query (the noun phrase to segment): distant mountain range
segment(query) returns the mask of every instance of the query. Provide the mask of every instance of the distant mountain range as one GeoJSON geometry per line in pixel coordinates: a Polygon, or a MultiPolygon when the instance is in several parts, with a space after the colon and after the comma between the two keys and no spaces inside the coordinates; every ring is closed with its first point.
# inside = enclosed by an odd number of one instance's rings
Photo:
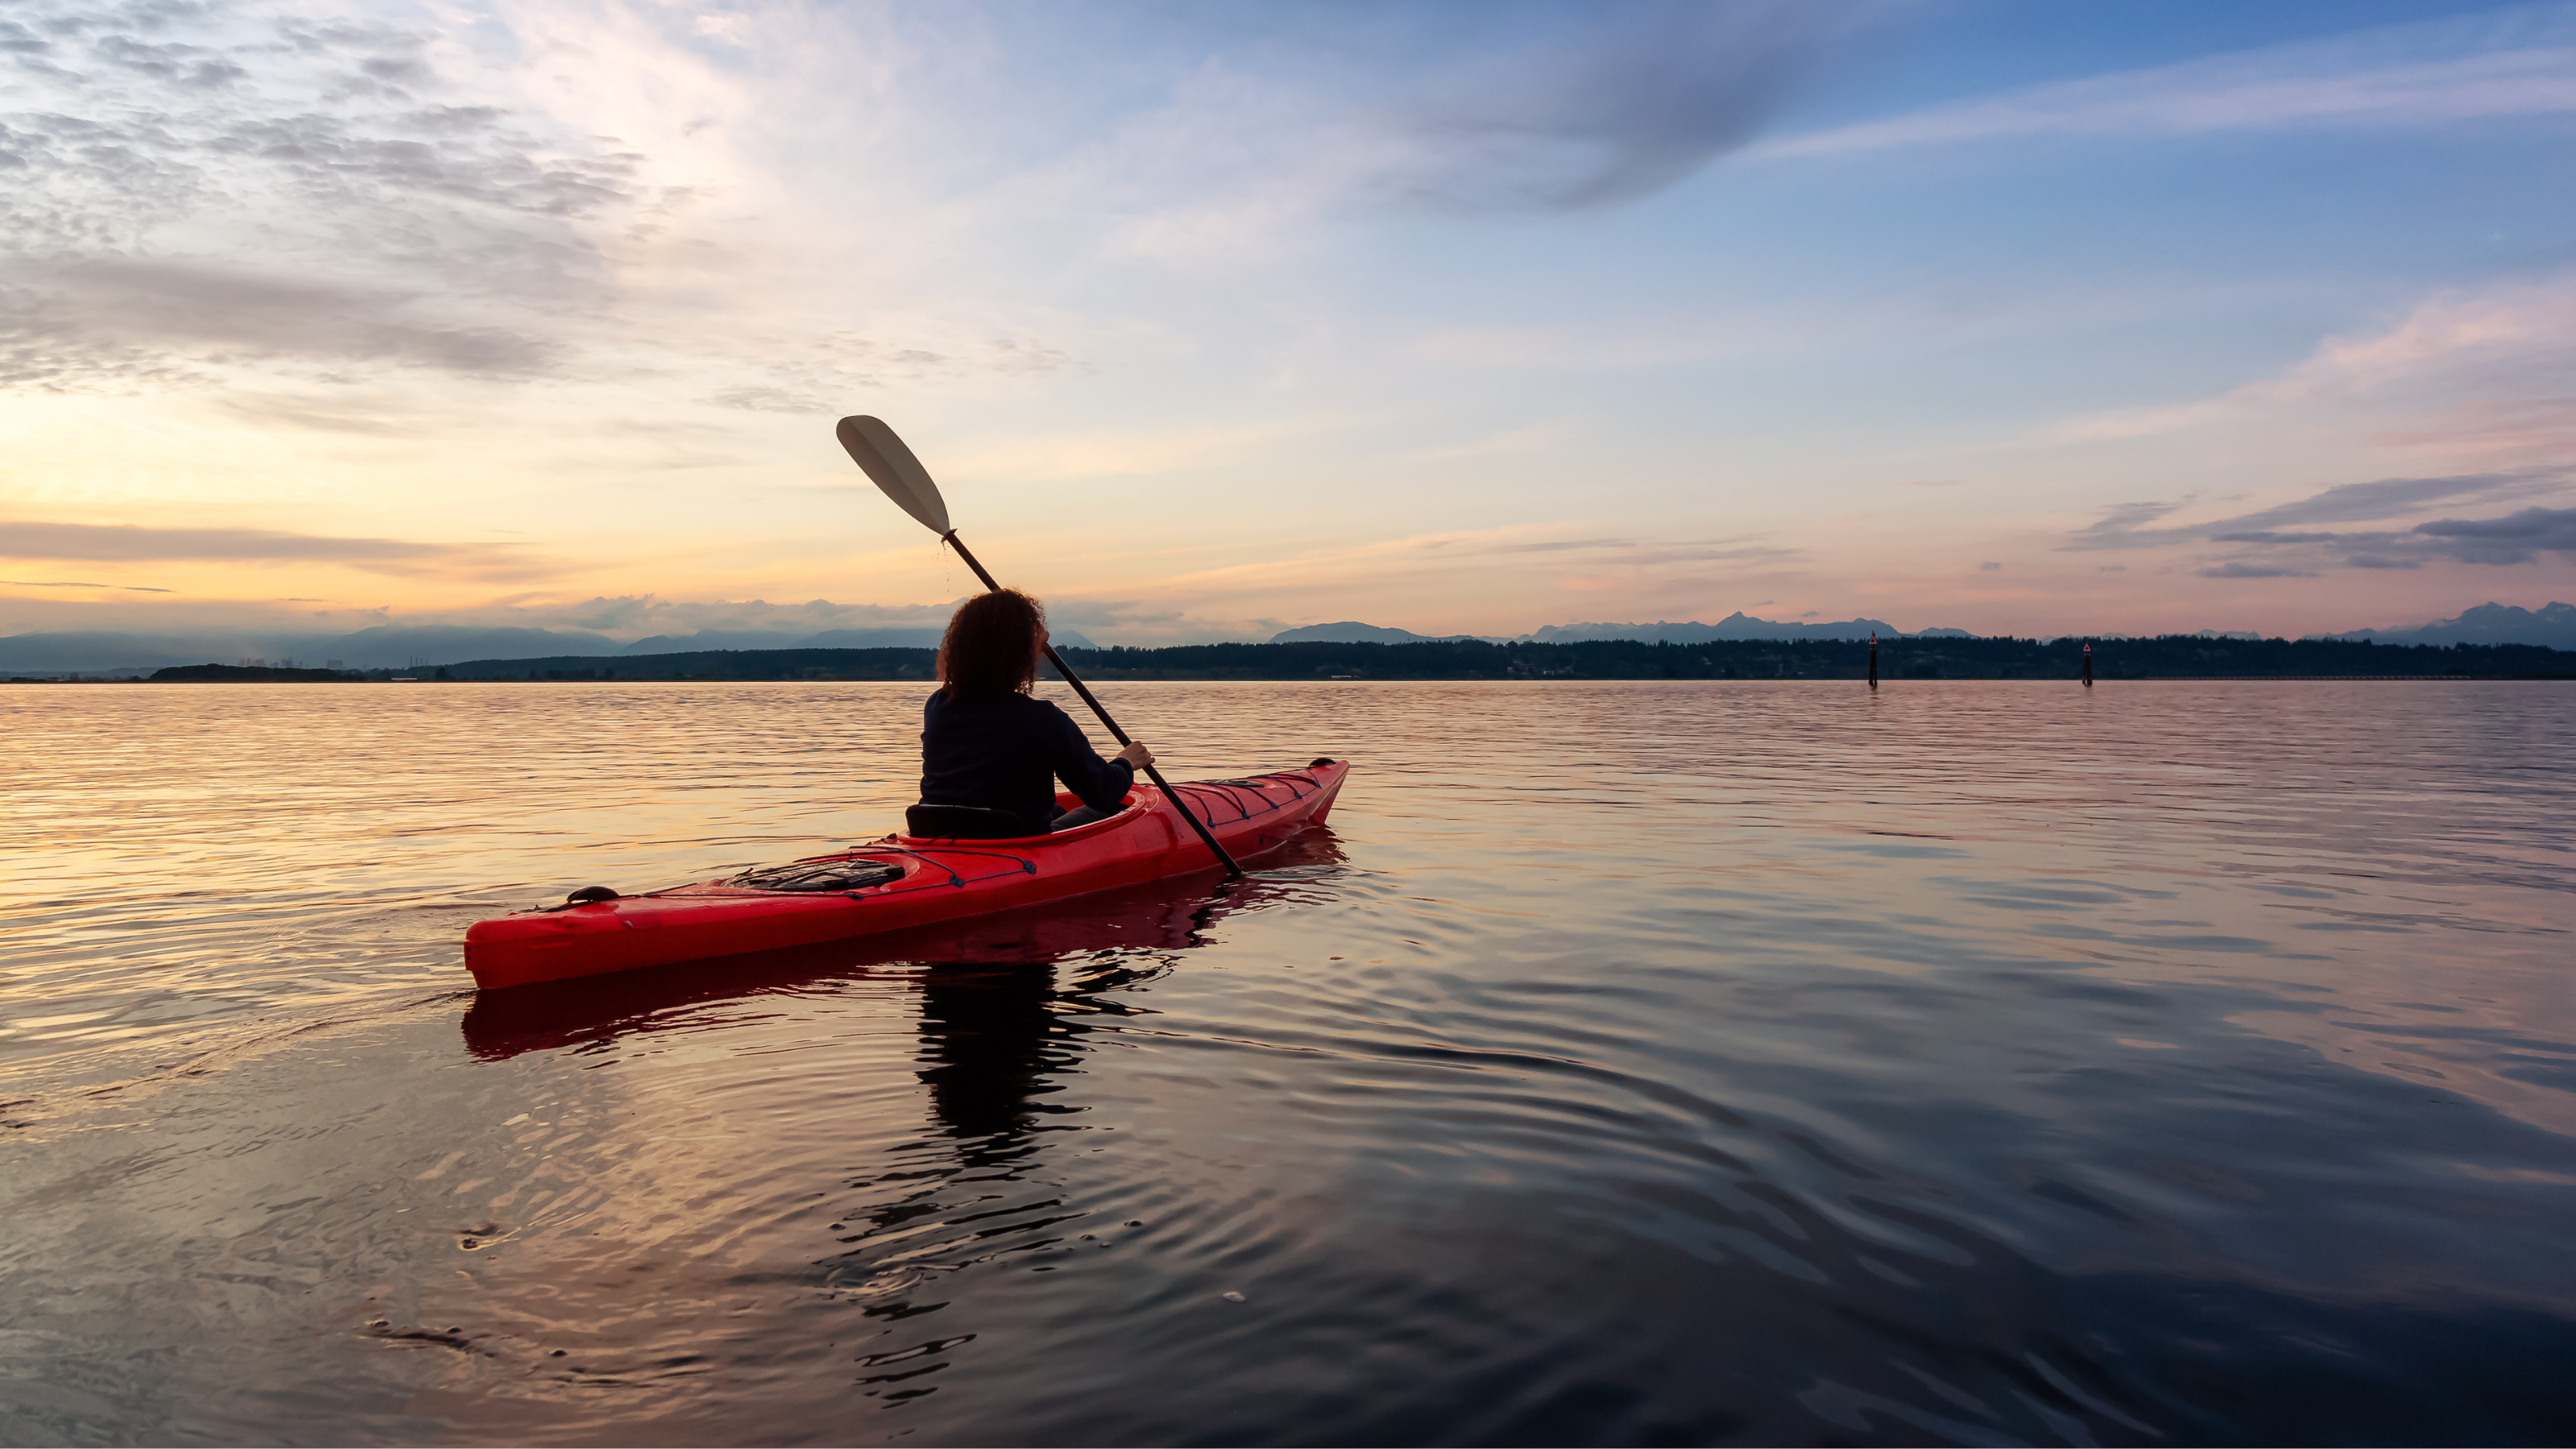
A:
{"type": "MultiPolygon", "coordinates": [[[[623,643],[602,634],[577,630],[380,625],[346,634],[280,634],[211,630],[180,633],[36,632],[0,638],[0,674],[141,673],[168,666],[256,660],[271,666],[408,669],[492,659],[655,655],[729,649],[935,647],[941,631],[931,627],[840,629],[808,634],[779,631],[703,631],[683,636],[658,635],[623,643]]],[[[1931,628],[1908,634],[1885,621],[1865,618],[1814,624],[1760,619],[1737,612],[1717,622],[1581,623],[1547,626],[1522,636],[1428,635],[1351,620],[1280,631],[1265,642],[1398,643],[1467,638],[1493,643],[1568,643],[1602,640],[1690,643],[1719,640],[1833,640],[1977,637],[1959,629],[1931,628]]],[[[2356,631],[2311,637],[2390,644],[2528,644],[2576,650],[2576,605],[2555,601],[2535,611],[2491,602],[2452,618],[2405,629],[2356,631]]],[[[1061,630],[1053,637],[1067,647],[1097,647],[1078,631],[1061,630]]],[[[2200,631],[2208,638],[2256,638],[2246,631],[2200,631]]]]}
{"type": "MultiPolygon", "coordinates": [[[[347,634],[278,634],[212,630],[162,634],[103,632],[38,632],[0,638],[0,674],[148,672],[162,667],[255,660],[265,665],[367,669],[427,668],[479,659],[545,656],[619,656],[728,650],[824,648],[934,647],[943,632],[937,628],[837,629],[814,634],[773,631],[704,631],[684,636],[658,635],[626,643],[590,631],[454,626],[376,626],[347,634]]],[[[1095,648],[1090,639],[1072,630],[1057,630],[1053,638],[1067,647],[1095,648]]]]}
{"type": "Polygon", "coordinates": [[[1262,642],[1275,643],[1314,642],[1327,643],[1402,643],[1444,640],[1472,639],[1484,642],[1513,642],[1509,637],[1461,634],[1436,636],[1422,635],[1403,629],[1372,625],[1356,621],[1305,626],[1280,632],[1262,642]]]}
{"type": "Polygon", "coordinates": [[[1494,643],[1567,643],[1598,640],[1634,640],[1646,642],[1693,643],[1714,640],[1863,640],[1875,634],[1882,638],[1976,638],[1962,629],[1935,628],[1908,635],[1886,621],[1863,619],[1817,624],[1768,621],[1738,612],[1713,625],[1695,622],[1617,623],[1581,623],[1545,626],[1531,633],[1515,636],[1457,635],[1431,636],[1353,621],[1301,627],[1276,634],[1266,642],[1404,643],[1449,639],[1473,639],[1494,643]]]}
{"type": "MultiPolygon", "coordinates": [[[[1874,633],[1883,638],[1976,638],[1964,629],[1931,628],[1909,634],[1882,620],[1860,618],[1832,623],[1810,624],[1759,619],[1738,611],[1714,624],[1657,622],[1653,624],[1583,623],[1549,626],[1519,636],[1459,635],[1431,636],[1353,621],[1307,626],[1278,633],[1267,642],[1366,642],[1397,643],[1469,638],[1495,643],[1566,643],[1597,640],[1691,643],[1709,640],[1860,640],[1874,633]]],[[[2465,611],[2460,616],[2405,629],[2356,631],[2304,637],[2395,644],[2529,644],[2558,649],[2576,649],[2576,606],[2553,602],[2536,611],[2491,602],[2465,611]]],[[[2197,638],[2251,640],[2266,637],[2253,631],[2202,630],[2197,638]]],[[[2092,637],[2118,640],[2134,636],[2110,632],[2092,637]]]]}
{"type": "MultiPolygon", "coordinates": [[[[932,648],[938,646],[945,630],[940,627],[892,627],[865,629],[838,629],[809,634],[781,631],[703,631],[683,636],[655,635],[615,648],[620,655],[703,652],[713,650],[760,650],[798,648],[932,648]]],[[[1091,648],[1098,646],[1076,630],[1050,630],[1053,641],[1066,647],[1091,648]]]]}
{"type": "Polygon", "coordinates": [[[2436,621],[2415,628],[2388,631],[2362,630],[2320,637],[2338,640],[2396,644],[2533,644],[2558,649],[2576,649],[2576,606],[2555,601],[2536,611],[2490,603],[2468,609],[2456,618],[2436,621]]]}

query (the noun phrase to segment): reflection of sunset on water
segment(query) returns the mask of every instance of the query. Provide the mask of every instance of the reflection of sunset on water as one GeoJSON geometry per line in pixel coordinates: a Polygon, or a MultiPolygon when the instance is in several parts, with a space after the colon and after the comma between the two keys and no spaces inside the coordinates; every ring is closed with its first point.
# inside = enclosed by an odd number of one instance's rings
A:
{"type": "Polygon", "coordinates": [[[48,783],[11,797],[60,868],[7,883],[12,1009],[0,1022],[11,1341],[65,1395],[0,1400],[52,1441],[275,1438],[281,1422],[335,1442],[874,1439],[973,1442],[1820,1440],[1894,1422],[1957,1438],[2263,1440],[2340,1424],[2343,1437],[2528,1437],[2532,1359],[2570,1352],[2563,1075],[2567,705],[2559,684],[1937,683],[1118,684],[1118,699],[1198,775],[1245,773],[1295,749],[1358,762],[1333,816],[1220,893],[1217,872],[904,934],[475,995],[457,949],[468,922],[593,884],[643,890],[882,837],[908,802],[918,691],[884,685],[421,686],[417,691],[154,687],[12,696],[48,783]]]}

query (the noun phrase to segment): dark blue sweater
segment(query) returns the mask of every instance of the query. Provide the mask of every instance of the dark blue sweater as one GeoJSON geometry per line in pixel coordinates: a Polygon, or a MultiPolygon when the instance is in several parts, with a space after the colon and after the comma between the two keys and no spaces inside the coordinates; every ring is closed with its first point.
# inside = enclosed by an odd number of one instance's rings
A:
{"type": "Polygon", "coordinates": [[[1031,834],[1046,833],[1055,807],[1054,779],[1059,779],[1086,804],[1105,813],[1117,811],[1134,778],[1134,768],[1123,761],[1101,759],[1078,726],[1056,704],[1015,693],[996,700],[952,701],[944,690],[931,695],[924,708],[922,801],[929,803],[971,806],[1007,811],[1028,822],[1031,834]]]}

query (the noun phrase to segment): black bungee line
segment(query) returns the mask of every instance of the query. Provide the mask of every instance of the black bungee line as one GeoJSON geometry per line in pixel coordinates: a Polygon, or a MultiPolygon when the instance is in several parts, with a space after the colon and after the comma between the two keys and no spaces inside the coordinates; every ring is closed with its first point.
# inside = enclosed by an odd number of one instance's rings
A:
{"type": "MultiPolygon", "coordinates": [[[[1269,813],[1301,801],[1321,788],[1321,782],[1302,774],[1282,772],[1276,775],[1205,781],[1181,782],[1173,787],[1175,791],[1186,792],[1224,791],[1226,800],[1237,809],[1236,821],[1248,820],[1258,813],[1269,813]],[[1276,781],[1291,790],[1291,799],[1284,801],[1271,801],[1263,794],[1261,781],[1276,781]],[[1237,790],[1251,790],[1264,808],[1258,811],[1250,809],[1237,794],[1237,790]],[[1302,791],[1295,789],[1298,781],[1310,787],[1302,791]]],[[[1210,809],[1209,820],[1214,823],[1214,814],[1210,809]]]]}
{"type": "MultiPolygon", "coordinates": [[[[1248,821],[1258,814],[1274,812],[1304,800],[1322,788],[1321,781],[1300,772],[1280,772],[1274,775],[1210,781],[1180,782],[1173,786],[1175,804],[1186,811],[1190,805],[1184,794],[1202,796],[1211,792],[1222,792],[1223,798],[1238,811],[1233,821],[1248,821]],[[1272,802],[1263,792],[1262,780],[1276,782],[1292,791],[1289,800],[1272,802]],[[1263,807],[1260,811],[1249,808],[1237,791],[1250,790],[1263,807]],[[1302,791],[1296,787],[1301,783],[1307,787],[1302,791]]],[[[1213,808],[1205,808],[1205,817],[1210,824],[1218,823],[1213,808]]]]}
{"type": "MultiPolygon", "coordinates": [[[[1185,783],[1175,786],[1176,790],[1197,792],[1222,791],[1227,802],[1237,810],[1236,821],[1247,820],[1260,813],[1270,813],[1302,800],[1313,791],[1292,794],[1290,800],[1273,802],[1260,793],[1260,788],[1245,781],[1206,781],[1185,783]],[[1250,789],[1263,808],[1257,811],[1249,808],[1237,792],[1241,789],[1250,789]]],[[[1213,810],[1208,813],[1213,822],[1213,810]]]]}
{"type": "MultiPolygon", "coordinates": [[[[1226,803],[1234,807],[1237,813],[1229,820],[1220,823],[1213,808],[1207,804],[1204,798],[1200,799],[1203,817],[1209,824],[1239,822],[1251,818],[1252,812],[1245,808],[1241,801],[1228,793],[1222,797],[1226,803]]],[[[1203,797],[1204,793],[1213,787],[1197,785],[1178,785],[1174,787],[1176,792],[1186,792],[1203,797]]]]}

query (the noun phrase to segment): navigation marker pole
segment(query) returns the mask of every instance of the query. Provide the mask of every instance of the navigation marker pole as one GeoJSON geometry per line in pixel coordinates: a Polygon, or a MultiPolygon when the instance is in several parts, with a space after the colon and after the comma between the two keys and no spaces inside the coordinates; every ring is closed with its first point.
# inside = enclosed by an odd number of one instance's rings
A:
{"type": "MultiPolygon", "coordinates": [[[[848,416],[839,420],[835,433],[847,452],[891,500],[953,548],[988,590],[999,591],[1002,587],[965,546],[949,521],[945,501],[926,470],[890,426],[871,416],[848,416]]],[[[1153,763],[1141,767],[1155,786],[1169,799],[1232,879],[1241,879],[1245,873],[1153,763]]],[[[1123,748],[1133,742],[1050,643],[1043,646],[1044,656],[1123,748]]]]}

